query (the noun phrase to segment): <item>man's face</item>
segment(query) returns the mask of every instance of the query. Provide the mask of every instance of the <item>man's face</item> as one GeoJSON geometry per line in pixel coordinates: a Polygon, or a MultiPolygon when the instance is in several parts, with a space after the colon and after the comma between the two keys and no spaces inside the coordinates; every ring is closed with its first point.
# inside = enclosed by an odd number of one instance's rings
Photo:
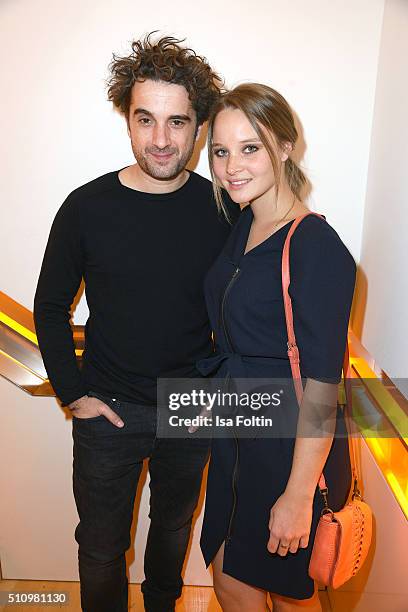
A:
{"type": "Polygon", "coordinates": [[[135,83],[132,90],[128,122],[128,130],[134,155],[140,169],[148,175],[159,180],[166,180],[173,179],[182,172],[191,157],[199,130],[196,134],[196,114],[192,107],[186,90],[183,86],[159,81],[148,80],[135,83]]]}

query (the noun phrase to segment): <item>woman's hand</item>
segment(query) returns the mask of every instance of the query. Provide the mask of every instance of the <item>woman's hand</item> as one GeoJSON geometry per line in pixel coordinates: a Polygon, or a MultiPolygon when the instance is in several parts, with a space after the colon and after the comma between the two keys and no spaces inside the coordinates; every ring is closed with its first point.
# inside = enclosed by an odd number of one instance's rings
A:
{"type": "Polygon", "coordinates": [[[295,553],[299,548],[305,548],[308,546],[312,515],[313,498],[294,495],[286,491],[278,498],[271,510],[269,524],[270,536],[267,547],[269,552],[273,553],[277,553],[281,556],[286,556],[288,552],[295,553]]]}

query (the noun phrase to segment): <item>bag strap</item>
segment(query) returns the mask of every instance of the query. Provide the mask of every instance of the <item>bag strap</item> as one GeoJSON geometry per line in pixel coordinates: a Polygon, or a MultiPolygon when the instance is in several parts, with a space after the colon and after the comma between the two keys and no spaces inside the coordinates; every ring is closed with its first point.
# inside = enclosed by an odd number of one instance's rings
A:
{"type": "Polygon", "coordinates": [[[360,472],[357,457],[356,441],[350,430],[350,425],[352,417],[352,396],[351,371],[348,339],[346,339],[345,354],[343,364],[343,377],[345,396],[345,403],[344,407],[346,427],[347,428],[349,448],[351,467],[353,479],[353,496],[355,495],[361,497],[361,496],[358,486],[359,474],[360,472]]]}
{"type": "MultiPolygon", "coordinates": [[[[301,376],[299,351],[296,342],[293,320],[293,311],[291,298],[289,294],[290,274],[290,266],[289,259],[291,238],[297,227],[303,220],[307,216],[314,215],[324,219],[323,216],[317,213],[310,212],[303,215],[296,217],[289,230],[284,244],[282,256],[282,280],[283,296],[288,340],[288,353],[297,400],[300,407],[303,396],[303,388],[301,376]]],[[[353,494],[360,494],[357,487],[356,458],[353,436],[349,434],[348,417],[351,417],[352,401],[352,396],[349,381],[350,369],[348,342],[346,340],[346,345],[343,363],[343,370],[346,401],[345,407],[346,415],[346,424],[347,430],[351,465],[353,477],[353,494]]],[[[323,472],[319,479],[319,488],[321,493],[327,494],[327,488],[323,472]]]]}

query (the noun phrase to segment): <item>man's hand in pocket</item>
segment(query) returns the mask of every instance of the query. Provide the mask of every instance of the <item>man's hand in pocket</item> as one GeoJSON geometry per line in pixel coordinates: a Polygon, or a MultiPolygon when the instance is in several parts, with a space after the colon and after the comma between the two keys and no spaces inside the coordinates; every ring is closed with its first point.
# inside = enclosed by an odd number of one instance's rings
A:
{"type": "Polygon", "coordinates": [[[97,398],[88,396],[84,396],[69,404],[69,408],[71,411],[73,416],[80,419],[85,419],[99,416],[103,416],[114,425],[120,428],[125,425],[119,415],[114,412],[109,406],[97,398]]]}

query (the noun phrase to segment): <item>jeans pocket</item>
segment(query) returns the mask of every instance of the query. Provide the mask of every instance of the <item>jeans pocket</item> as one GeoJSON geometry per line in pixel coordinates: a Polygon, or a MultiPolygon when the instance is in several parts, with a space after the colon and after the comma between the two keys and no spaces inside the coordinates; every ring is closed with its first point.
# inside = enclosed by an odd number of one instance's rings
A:
{"type": "Polygon", "coordinates": [[[77,422],[84,421],[88,422],[97,420],[101,419],[105,419],[107,418],[103,416],[105,415],[100,415],[92,417],[78,417],[74,415],[71,417],[73,418],[73,422],[77,422]]]}

